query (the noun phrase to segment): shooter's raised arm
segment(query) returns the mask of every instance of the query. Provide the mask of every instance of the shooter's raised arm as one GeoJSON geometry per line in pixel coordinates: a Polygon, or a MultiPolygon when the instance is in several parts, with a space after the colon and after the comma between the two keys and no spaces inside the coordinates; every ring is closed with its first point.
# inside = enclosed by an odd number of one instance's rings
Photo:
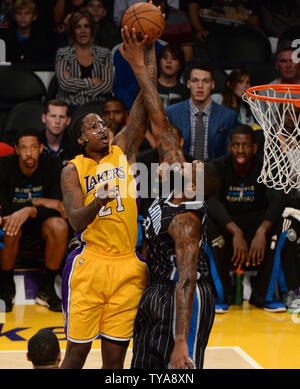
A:
{"type": "Polygon", "coordinates": [[[123,41],[123,45],[119,49],[124,58],[129,62],[139,84],[141,91],[144,103],[148,112],[153,134],[156,137],[158,145],[158,151],[162,160],[170,165],[176,162],[183,164],[185,159],[179,143],[174,134],[170,123],[167,117],[161,100],[156,87],[156,71],[153,71],[154,67],[156,68],[155,54],[153,44],[151,49],[148,47],[150,54],[147,58],[148,62],[146,67],[146,58],[139,48],[139,43],[137,40],[134,27],[130,33],[126,25],[121,31],[123,41]],[[151,79],[151,75],[155,77],[155,79],[151,79]],[[152,75],[149,69],[152,69],[152,75]]]}

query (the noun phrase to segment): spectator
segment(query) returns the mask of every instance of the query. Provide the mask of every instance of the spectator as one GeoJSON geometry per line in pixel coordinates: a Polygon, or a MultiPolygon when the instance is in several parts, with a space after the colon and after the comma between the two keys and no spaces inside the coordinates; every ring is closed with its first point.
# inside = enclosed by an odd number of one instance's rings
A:
{"type": "Polygon", "coordinates": [[[99,46],[105,47],[111,50],[113,47],[122,42],[122,41],[119,29],[107,18],[108,8],[109,4],[108,0],[89,0],[85,3],[87,11],[92,15],[96,27],[96,31],[94,43],[99,46]]]}
{"type": "Polygon", "coordinates": [[[110,119],[106,119],[105,122],[105,124],[108,130],[109,141],[109,145],[112,145],[112,140],[113,142],[114,137],[118,130],[118,126],[117,126],[116,122],[110,119]]]}
{"type": "Polygon", "coordinates": [[[288,28],[295,25],[300,24],[300,3],[296,0],[288,0],[284,1],[278,0],[265,0],[258,2],[258,9],[259,23],[261,28],[265,33],[269,37],[278,37],[288,28]]]}
{"type": "Polygon", "coordinates": [[[167,4],[167,0],[153,0],[153,4],[161,6],[161,10],[165,15],[165,29],[160,39],[170,44],[174,44],[179,45],[182,49],[184,53],[185,61],[188,62],[192,61],[194,57],[193,48],[193,41],[192,26],[188,17],[184,12],[178,9],[171,7],[167,4]]]}
{"type": "Polygon", "coordinates": [[[292,46],[292,42],[282,41],[279,45],[277,49],[276,57],[275,62],[275,66],[279,73],[279,78],[274,80],[269,84],[300,84],[300,63],[295,63],[292,59],[292,55],[295,49],[292,46]]]}
{"type": "MultiPolygon", "coordinates": [[[[119,28],[120,28],[123,15],[127,8],[133,5],[134,4],[141,2],[141,0],[114,0],[113,9],[113,18],[115,25],[119,28]]],[[[176,0],[168,0],[168,4],[174,7],[175,9],[175,6],[176,0]]]]}
{"type": "Polygon", "coordinates": [[[209,32],[203,25],[200,15],[201,6],[201,0],[189,0],[188,3],[188,15],[190,19],[192,25],[194,36],[196,39],[196,41],[204,42],[209,33],[209,32]]]}
{"type": "MultiPolygon", "coordinates": [[[[273,271],[276,265],[276,254],[275,249],[277,240],[281,231],[281,215],[284,208],[284,196],[282,192],[267,188],[266,186],[257,182],[262,166],[262,159],[256,156],[257,146],[252,128],[246,125],[238,124],[232,132],[229,147],[230,154],[212,161],[219,173],[222,183],[221,188],[218,195],[208,201],[208,240],[214,256],[210,256],[211,264],[214,260],[216,270],[213,275],[218,296],[215,312],[224,313],[228,311],[228,306],[233,299],[229,274],[231,260],[234,268],[248,269],[249,265],[257,271],[257,275],[249,302],[254,305],[270,312],[281,312],[286,311],[286,305],[274,298],[275,287],[277,279],[273,271]]],[[[287,284],[293,285],[298,275],[290,273],[284,268],[284,274],[287,284]]],[[[295,283],[299,285],[299,278],[295,283]]],[[[289,260],[296,261],[295,257],[289,260]]]]}
{"type": "Polygon", "coordinates": [[[53,8],[53,17],[54,21],[56,24],[56,31],[60,34],[61,34],[65,31],[66,31],[68,23],[72,13],[75,12],[82,10],[84,5],[85,0],[56,0],[56,2],[53,8]]]}
{"type": "Polygon", "coordinates": [[[202,159],[206,160],[219,157],[223,155],[227,152],[227,145],[229,141],[230,134],[236,122],[236,113],[230,109],[214,102],[211,98],[211,92],[214,87],[212,69],[209,65],[199,63],[193,65],[189,68],[187,86],[190,90],[190,98],[182,102],[170,106],[166,108],[167,115],[172,124],[176,126],[180,129],[184,139],[183,151],[190,154],[197,159],[202,159]],[[204,120],[200,121],[196,120],[198,112],[202,112],[204,120]],[[199,136],[204,135],[203,141],[199,136]]]}
{"type": "MultiPolygon", "coordinates": [[[[132,105],[134,100],[138,93],[139,87],[135,76],[131,68],[126,60],[122,56],[119,50],[116,50],[113,55],[113,65],[115,70],[115,74],[113,86],[113,94],[123,100],[125,104],[127,110],[130,111],[132,105]]],[[[163,41],[157,40],[155,43],[156,58],[164,45],[163,41]]]]}
{"type": "Polygon", "coordinates": [[[14,19],[16,26],[15,28],[11,28],[6,38],[7,56],[7,60],[13,63],[21,63],[32,64],[36,63],[49,62],[54,59],[53,48],[51,44],[45,44],[45,40],[43,34],[39,31],[35,31],[34,24],[38,17],[36,5],[33,0],[17,0],[14,4],[14,19]]]}
{"type": "Polygon", "coordinates": [[[71,114],[77,106],[93,101],[103,101],[106,95],[112,93],[113,77],[113,67],[111,61],[111,55],[108,49],[97,46],[92,43],[95,31],[92,17],[87,11],[72,13],[69,25],[69,35],[71,43],[68,47],[58,49],[56,59],[56,74],[58,82],[58,89],[57,98],[66,102],[71,110],[71,114]]]}
{"type": "Polygon", "coordinates": [[[185,66],[184,54],[182,50],[179,46],[175,45],[168,45],[163,47],[158,57],[159,67],[159,76],[157,82],[157,89],[164,105],[164,107],[184,100],[189,97],[189,92],[185,85],[180,82],[180,78],[185,66]]]}
{"type": "Polygon", "coordinates": [[[44,242],[44,259],[45,281],[41,286],[37,294],[37,303],[47,306],[51,311],[61,311],[61,301],[55,293],[54,282],[66,253],[68,238],[68,225],[65,219],[65,213],[61,198],[60,181],[61,163],[57,157],[50,155],[41,155],[43,150],[39,131],[32,129],[26,129],[19,132],[16,139],[16,154],[4,156],[0,160],[0,211],[3,218],[2,228],[5,233],[3,242],[5,246],[1,252],[1,273],[2,279],[0,297],[5,303],[7,312],[12,311],[15,286],[13,278],[13,271],[19,248],[34,241],[44,242]]]}
{"type": "Polygon", "coordinates": [[[114,133],[116,134],[122,130],[125,126],[127,122],[128,116],[128,111],[127,111],[123,100],[117,97],[113,96],[106,99],[106,100],[102,105],[102,117],[105,121],[109,120],[113,123],[111,125],[114,129],[114,133]]]}
{"type": "Polygon", "coordinates": [[[61,100],[53,99],[46,104],[45,111],[42,115],[42,121],[45,125],[45,129],[42,133],[42,139],[44,146],[44,153],[51,153],[59,157],[64,167],[70,159],[81,153],[81,150],[70,132],[68,127],[71,121],[68,111],[68,105],[61,100]]]}
{"type": "Polygon", "coordinates": [[[247,89],[251,86],[251,82],[250,75],[246,70],[242,69],[234,69],[227,77],[225,91],[221,94],[213,94],[212,99],[216,102],[234,110],[237,112],[237,118],[238,122],[252,126],[255,122],[255,119],[248,104],[241,98],[247,89]]]}
{"type": "Polygon", "coordinates": [[[3,29],[8,29],[12,25],[13,17],[13,4],[9,1],[5,1],[5,0],[1,2],[0,7],[0,28],[3,29]]]}
{"type": "Polygon", "coordinates": [[[58,340],[56,336],[51,330],[45,329],[41,329],[33,336],[29,339],[28,343],[28,347],[27,358],[32,364],[34,369],[58,369],[61,359],[61,353],[59,344],[58,340]]]}

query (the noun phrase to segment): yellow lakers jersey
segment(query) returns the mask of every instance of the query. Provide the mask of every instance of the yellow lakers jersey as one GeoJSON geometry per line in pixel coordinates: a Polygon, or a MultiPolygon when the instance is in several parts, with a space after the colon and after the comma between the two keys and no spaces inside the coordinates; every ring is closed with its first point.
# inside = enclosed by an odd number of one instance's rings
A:
{"type": "Polygon", "coordinates": [[[100,254],[109,255],[123,255],[133,251],[135,249],[137,241],[137,219],[138,213],[136,197],[136,189],[135,180],[131,172],[131,169],[126,157],[118,146],[112,145],[109,149],[109,154],[101,159],[99,163],[81,154],[77,156],[69,162],[74,164],[77,170],[82,190],[84,194],[84,205],[86,206],[93,201],[95,196],[97,185],[107,183],[109,187],[117,186],[119,190],[119,195],[105,206],[101,208],[93,222],[84,229],[76,234],[79,239],[91,249],[100,254]]]}

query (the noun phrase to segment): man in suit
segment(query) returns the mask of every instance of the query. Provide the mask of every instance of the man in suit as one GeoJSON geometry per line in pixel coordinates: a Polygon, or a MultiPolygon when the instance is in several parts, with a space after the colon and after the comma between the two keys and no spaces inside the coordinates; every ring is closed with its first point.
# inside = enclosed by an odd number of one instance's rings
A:
{"type": "Polygon", "coordinates": [[[214,83],[212,69],[208,64],[197,63],[191,66],[188,73],[187,87],[190,89],[190,98],[182,102],[170,106],[166,108],[167,115],[170,122],[181,130],[184,139],[183,152],[192,154],[196,159],[207,160],[219,157],[227,153],[227,145],[229,142],[230,134],[237,121],[236,113],[230,109],[214,102],[211,98],[211,93],[214,88],[214,83]]]}

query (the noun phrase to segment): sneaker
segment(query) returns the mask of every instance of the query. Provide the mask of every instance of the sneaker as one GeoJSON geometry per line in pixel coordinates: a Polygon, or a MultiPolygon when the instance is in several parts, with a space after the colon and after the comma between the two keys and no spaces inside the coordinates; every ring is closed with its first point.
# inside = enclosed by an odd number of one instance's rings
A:
{"type": "Polygon", "coordinates": [[[7,292],[1,292],[0,295],[0,300],[2,300],[4,302],[5,310],[6,313],[11,312],[13,308],[14,300],[14,296],[11,294],[7,292]]]}
{"type": "Polygon", "coordinates": [[[263,299],[258,297],[255,292],[252,292],[249,300],[249,304],[253,305],[259,308],[263,308],[264,304],[264,300],[263,299]]]}
{"type": "Polygon", "coordinates": [[[61,312],[62,310],[62,302],[57,296],[55,291],[54,286],[46,288],[42,288],[38,291],[36,299],[36,303],[40,305],[46,306],[49,310],[56,312],[61,312]]]}
{"type": "Polygon", "coordinates": [[[297,295],[297,291],[295,290],[291,290],[286,293],[282,295],[282,299],[287,308],[287,312],[292,313],[299,313],[300,311],[300,296],[297,295]]]}
{"type": "Polygon", "coordinates": [[[4,280],[2,280],[3,284],[0,290],[0,300],[4,301],[5,307],[5,312],[11,312],[13,308],[14,300],[14,299],[16,292],[15,284],[13,278],[7,278],[4,280]]]}
{"type": "Polygon", "coordinates": [[[274,313],[281,312],[286,312],[286,308],[285,304],[280,301],[274,298],[271,302],[267,302],[263,300],[263,299],[259,297],[253,292],[249,300],[249,304],[250,304],[269,312],[276,312],[274,313]]]}
{"type": "Polygon", "coordinates": [[[287,306],[287,312],[292,313],[300,313],[300,299],[299,297],[295,299],[287,306]]]}
{"type": "Polygon", "coordinates": [[[270,312],[276,312],[274,313],[282,312],[286,312],[286,305],[280,301],[275,299],[271,302],[265,303],[263,307],[263,310],[270,312]]]}
{"type": "Polygon", "coordinates": [[[215,304],[215,313],[221,314],[226,313],[229,311],[229,307],[228,304],[215,304]]]}
{"type": "Polygon", "coordinates": [[[300,296],[297,295],[297,291],[295,290],[291,290],[282,295],[282,300],[286,306],[287,307],[287,311],[291,313],[298,312],[300,312],[300,296]]]}

